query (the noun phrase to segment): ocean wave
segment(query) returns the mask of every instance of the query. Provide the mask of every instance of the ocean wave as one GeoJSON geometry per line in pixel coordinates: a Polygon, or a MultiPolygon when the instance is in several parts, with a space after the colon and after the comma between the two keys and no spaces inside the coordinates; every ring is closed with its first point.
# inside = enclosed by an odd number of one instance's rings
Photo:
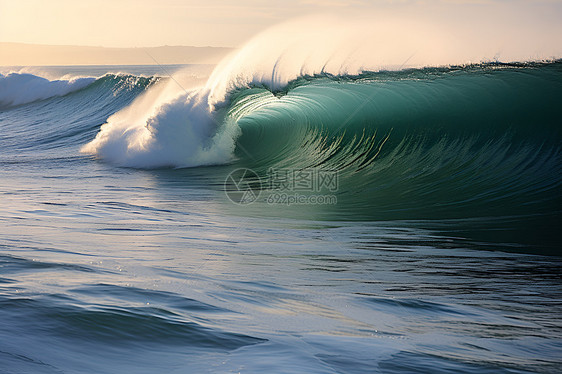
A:
{"type": "Polygon", "coordinates": [[[0,146],[5,154],[15,153],[21,162],[25,159],[24,153],[31,152],[36,156],[40,152],[48,150],[58,150],[59,156],[68,151],[75,155],[77,145],[82,145],[91,139],[99,129],[100,124],[104,122],[110,115],[130,105],[133,100],[158,82],[159,78],[147,78],[130,75],[122,75],[106,74],[96,79],[85,87],[68,93],[63,97],[56,96],[33,102],[5,108],[0,111],[0,120],[3,124],[3,136],[0,136],[0,146]]]}
{"type": "MultiPolygon", "coordinates": [[[[562,186],[562,158],[560,122],[557,101],[562,88],[562,62],[509,64],[491,63],[457,67],[412,69],[338,76],[326,73],[301,77],[276,90],[259,83],[229,92],[226,100],[209,109],[209,96],[201,96],[201,90],[181,91],[171,100],[164,86],[147,92],[128,108],[111,116],[93,141],[82,149],[115,164],[142,168],[195,166],[232,163],[234,167],[247,167],[258,173],[264,186],[268,186],[274,176],[269,170],[325,170],[337,172],[339,179],[337,219],[385,220],[426,218],[441,219],[500,216],[504,217],[527,216],[532,222],[536,214],[551,216],[552,208],[560,203],[558,191],[562,186]]],[[[224,175],[218,175],[217,183],[224,181],[224,175]]]]}
{"type": "MultiPolygon", "coordinates": [[[[470,31],[472,26],[468,25],[464,28],[432,24],[427,20],[399,17],[386,18],[381,16],[369,20],[349,22],[330,17],[305,18],[277,26],[257,36],[236,53],[224,59],[215,69],[203,87],[189,87],[185,90],[178,90],[174,81],[168,83],[177,89],[146,94],[130,107],[110,117],[94,140],[83,147],[83,151],[118,165],[142,168],[171,167],[188,167],[229,163],[236,159],[237,142],[244,130],[233,116],[228,115],[233,92],[254,87],[262,87],[276,94],[285,91],[308,77],[333,76],[345,79],[370,72],[399,71],[431,67],[470,66],[490,61],[501,62],[548,60],[562,55],[557,43],[551,43],[551,47],[529,42],[544,39],[543,30],[534,30],[521,23],[505,32],[510,38],[492,37],[470,31]],[[406,30],[416,30],[415,35],[406,30]]],[[[325,111],[327,117],[333,116],[336,106],[315,109],[325,111]]],[[[487,22],[482,28],[491,30],[497,28],[497,22],[487,22]]],[[[350,113],[355,110],[347,106],[341,112],[350,113]]],[[[331,90],[335,95],[335,102],[340,96],[336,90],[331,90]]],[[[295,122],[287,121],[293,132],[295,122]]],[[[349,101],[349,105],[365,105],[349,101]]],[[[306,118],[313,122],[316,118],[306,118]]],[[[318,128],[320,124],[311,123],[318,128]]]]}
{"type": "Polygon", "coordinates": [[[5,108],[25,104],[58,96],[63,96],[75,91],[82,89],[93,83],[97,79],[90,77],[76,78],[68,80],[49,80],[45,78],[31,74],[10,73],[6,75],[0,74],[0,108],[5,108]]]}
{"type": "MultiPolygon", "coordinates": [[[[428,35],[433,29],[422,30],[417,41],[429,49],[411,59],[406,53],[412,44],[397,45],[387,32],[367,40],[379,42],[378,49],[367,43],[359,50],[354,49],[357,43],[343,45],[350,35],[336,36],[333,31],[295,34],[295,24],[288,24],[271,30],[253,40],[237,54],[226,59],[216,69],[203,87],[179,88],[173,80],[142,95],[132,105],[110,117],[95,138],[81,150],[114,164],[139,168],[188,167],[225,164],[252,169],[259,175],[263,186],[268,186],[275,175],[271,170],[327,170],[338,174],[337,205],[321,213],[318,207],[308,209],[333,219],[368,220],[457,219],[495,217],[494,222],[517,220],[521,227],[534,227],[544,246],[554,248],[557,239],[550,227],[559,222],[560,190],[562,186],[562,158],[560,120],[557,101],[562,90],[562,62],[536,55],[538,60],[529,58],[524,50],[513,50],[505,60],[486,58],[491,48],[472,64],[466,57],[474,54],[478,47],[443,56],[444,40],[428,35]]],[[[502,237],[496,232],[492,235],[507,246],[516,235],[502,237]]],[[[254,214],[272,213],[257,202],[254,214]]],[[[529,240],[522,230],[516,242],[525,243],[529,240]]],[[[217,185],[224,181],[225,175],[217,175],[217,185]]]]}
{"type": "Polygon", "coordinates": [[[94,140],[82,147],[82,152],[94,154],[103,159],[121,166],[144,168],[169,167],[179,166],[184,167],[226,163],[231,159],[235,147],[234,140],[237,136],[237,126],[223,126],[218,111],[210,111],[208,105],[208,97],[205,92],[195,89],[188,90],[178,84],[176,79],[172,79],[146,92],[135,100],[131,105],[109,117],[94,140]]]}

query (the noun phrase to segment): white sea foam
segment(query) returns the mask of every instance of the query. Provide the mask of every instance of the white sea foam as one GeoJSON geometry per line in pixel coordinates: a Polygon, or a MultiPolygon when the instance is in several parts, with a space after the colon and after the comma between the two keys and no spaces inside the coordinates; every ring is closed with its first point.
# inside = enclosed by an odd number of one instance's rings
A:
{"type": "Polygon", "coordinates": [[[82,152],[95,154],[118,165],[145,168],[171,166],[185,167],[225,163],[230,159],[234,150],[234,140],[239,132],[236,126],[222,126],[218,113],[209,110],[208,99],[204,90],[196,89],[186,90],[189,85],[177,76],[157,84],[128,107],[111,116],[101,128],[95,139],[82,148],[82,152]]]}
{"type": "Polygon", "coordinates": [[[62,96],[85,87],[95,81],[95,78],[79,78],[67,80],[49,80],[45,78],[31,74],[10,73],[6,75],[0,74],[0,108],[24,104],[57,96],[62,96]]]}

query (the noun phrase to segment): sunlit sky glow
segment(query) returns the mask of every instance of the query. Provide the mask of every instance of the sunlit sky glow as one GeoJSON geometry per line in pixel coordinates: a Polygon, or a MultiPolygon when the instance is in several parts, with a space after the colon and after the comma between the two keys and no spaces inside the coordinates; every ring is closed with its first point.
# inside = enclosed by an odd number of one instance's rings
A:
{"type": "Polygon", "coordinates": [[[562,2],[551,0],[536,1],[508,0],[438,0],[434,1],[394,0],[365,1],[361,0],[274,0],[244,0],[230,1],[208,0],[79,0],[0,0],[0,42],[15,42],[64,45],[82,45],[116,47],[146,47],[163,45],[230,46],[238,47],[255,34],[273,24],[302,15],[317,13],[374,12],[385,8],[413,13],[437,6],[446,5],[449,12],[461,11],[486,12],[487,8],[500,4],[523,3],[539,12],[544,12],[544,17],[556,17],[562,14],[562,2]]]}

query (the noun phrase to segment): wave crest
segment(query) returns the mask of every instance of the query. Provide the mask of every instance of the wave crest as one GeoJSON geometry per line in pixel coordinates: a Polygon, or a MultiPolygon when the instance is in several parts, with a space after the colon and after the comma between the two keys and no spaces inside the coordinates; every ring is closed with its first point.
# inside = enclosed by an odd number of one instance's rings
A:
{"type": "Polygon", "coordinates": [[[108,118],[107,123],[102,126],[95,139],[82,148],[82,152],[94,154],[117,165],[142,168],[165,167],[188,167],[204,165],[223,164],[231,159],[235,147],[233,139],[237,138],[238,130],[237,126],[223,126],[218,114],[209,110],[207,97],[197,90],[185,91],[173,79],[157,84],[128,107],[108,118]]]}
{"type": "Polygon", "coordinates": [[[5,75],[0,74],[0,108],[5,108],[25,104],[58,96],[64,96],[74,91],[82,89],[93,83],[96,79],[88,77],[65,80],[49,80],[45,78],[31,74],[11,73],[5,75]]]}

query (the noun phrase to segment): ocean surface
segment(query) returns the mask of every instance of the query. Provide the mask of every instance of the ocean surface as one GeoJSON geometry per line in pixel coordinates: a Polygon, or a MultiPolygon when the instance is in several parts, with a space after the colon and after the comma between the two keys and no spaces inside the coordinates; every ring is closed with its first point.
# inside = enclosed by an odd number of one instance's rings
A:
{"type": "Polygon", "coordinates": [[[4,67],[0,74],[0,373],[560,373],[562,366],[562,131],[562,62],[508,63],[495,62],[458,66],[409,68],[342,74],[325,71],[280,78],[275,68],[267,77],[231,75],[230,85],[221,87],[225,77],[206,65],[158,66],[4,67]]]}

